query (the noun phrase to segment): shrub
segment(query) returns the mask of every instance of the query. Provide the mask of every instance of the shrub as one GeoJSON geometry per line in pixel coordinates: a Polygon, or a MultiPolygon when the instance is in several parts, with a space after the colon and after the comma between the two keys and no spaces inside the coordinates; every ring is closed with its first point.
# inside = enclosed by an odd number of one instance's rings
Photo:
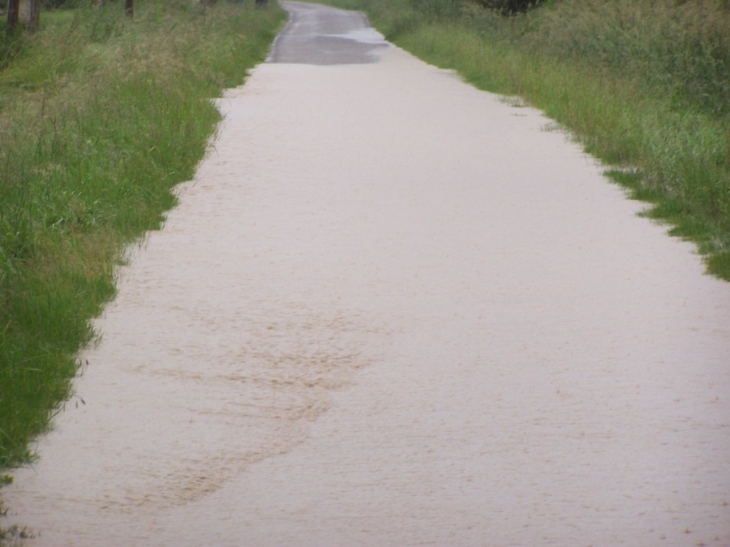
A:
{"type": "Polygon", "coordinates": [[[477,0],[477,2],[483,6],[507,15],[512,15],[520,12],[524,12],[531,8],[536,6],[542,2],[542,0],[477,0]]]}

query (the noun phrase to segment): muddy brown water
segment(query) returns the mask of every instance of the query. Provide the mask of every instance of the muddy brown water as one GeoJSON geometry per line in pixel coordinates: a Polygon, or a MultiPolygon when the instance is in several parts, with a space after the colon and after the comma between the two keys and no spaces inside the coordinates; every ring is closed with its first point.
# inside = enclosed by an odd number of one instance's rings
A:
{"type": "MultiPolygon", "coordinates": [[[[642,208],[601,176],[601,168],[535,110],[514,106],[462,83],[454,74],[427,65],[396,48],[382,44],[359,52],[378,62],[341,64],[266,63],[256,68],[246,84],[217,101],[226,118],[194,180],[179,187],[180,202],[160,232],[151,233],[120,274],[119,295],[96,323],[103,340],[82,355],[89,361],[52,433],[39,441],[40,462],[15,473],[15,483],[3,491],[11,519],[40,533],[31,546],[352,546],[730,545],[730,285],[706,276],[692,246],[666,236],[665,229],[635,215],[642,208]]],[[[334,31],[372,46],[373,32],[347,28],[334,31]]]]}

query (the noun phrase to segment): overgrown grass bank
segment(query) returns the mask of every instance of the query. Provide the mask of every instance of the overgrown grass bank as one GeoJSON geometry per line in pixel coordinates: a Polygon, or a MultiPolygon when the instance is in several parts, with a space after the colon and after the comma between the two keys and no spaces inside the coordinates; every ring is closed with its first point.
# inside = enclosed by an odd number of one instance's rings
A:
{"type": "Polygon", "coordinates": [[[522,96],[581,139],[588,151],[616,168],[609,175],[631,190],[634,197],[656,204],[648,216],[671,223],[671,233],[694,241],[706,260],[708,272],[730,281],[730,3],[724,0],[549,0],[527,13],[506,18],[470,0],[328,0],[342,7],[364,10],[387,38],[431,63],[456,70],[477,87],[502,94],[522,96]]]}
{"type": "Polygon", "coordinates": [[[220,116],[210,102],[224,88],[242,84],[246,70],[263,59],[286,15],[274,5],[256,10],[252,1],[204,6],[188,0],[136,0],[134,21],[124,18],[122,5],[111,1],[102,7],[43,13],[40,32],[34,35],[10,37],[2,45],[0,81],[0,470],[32,459],[29,441],[47,428],[52,410],[69,395],[70,383],[78,368],[76,351],[94,338],[89,321],[115,293],[114,274],[125,246],[161,224],[164,212],[176,204],[170,190],[177,183],[190,179],[220,116]]]}

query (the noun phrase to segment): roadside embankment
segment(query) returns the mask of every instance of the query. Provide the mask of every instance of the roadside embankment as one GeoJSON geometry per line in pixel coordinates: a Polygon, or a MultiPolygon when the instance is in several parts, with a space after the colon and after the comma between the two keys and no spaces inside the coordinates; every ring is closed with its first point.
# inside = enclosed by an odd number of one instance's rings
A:
{"type": "Polygon", "coordinates": [[[582,142],[588,151],[611,166],[610,176],[630,190],[633,197],[654,204],[647,216],[670,223],[672,234],[696,242],[710,273],[730,281],[730,7],[721,0],[692,0],[685,2],[620,0],[616,2],[553,0],[527,13],[506,18],[467,0],[330,0],[333,5],[366,11],[375,25],[390,40],[436,66],[456,69],[465,79],[482,89],[508,95],[517,95],[543,111],[582,142]]]}
{"type": "Polygon", "coordinates": [[[171,190],[177,183],[190,179],[221,116],[209,99],[242,82],[247,70],[263,59],[286,14],[277,8],[255,9],[253,3],[205,5],[181,1],[149,0],[137,3],[133,21],[125,18],[119,4],[43,13],[41,31],[34,35],[8,37],[2,42],[4,65],[0,74],[0,390],[0,470],[33,459],[29,442],[47,428],[53,409],[70,394],[70,382],[78,370],[76,351],[95,337],[89,321],[115,293],[115,267],[121,263],[125,246],[162,225],[164,213],[177,202],[171,190]]]}

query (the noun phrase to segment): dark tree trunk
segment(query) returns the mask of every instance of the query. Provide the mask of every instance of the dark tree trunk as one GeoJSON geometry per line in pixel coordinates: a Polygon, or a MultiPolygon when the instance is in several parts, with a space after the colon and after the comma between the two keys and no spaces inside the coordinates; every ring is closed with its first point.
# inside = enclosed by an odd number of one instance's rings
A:
{"type": "Polygon", "coordinates": [[[9,34],[13,33],[18,24],[19,4],[19,0],[8,0],[7,11],[7,33],[9,34]]]}

